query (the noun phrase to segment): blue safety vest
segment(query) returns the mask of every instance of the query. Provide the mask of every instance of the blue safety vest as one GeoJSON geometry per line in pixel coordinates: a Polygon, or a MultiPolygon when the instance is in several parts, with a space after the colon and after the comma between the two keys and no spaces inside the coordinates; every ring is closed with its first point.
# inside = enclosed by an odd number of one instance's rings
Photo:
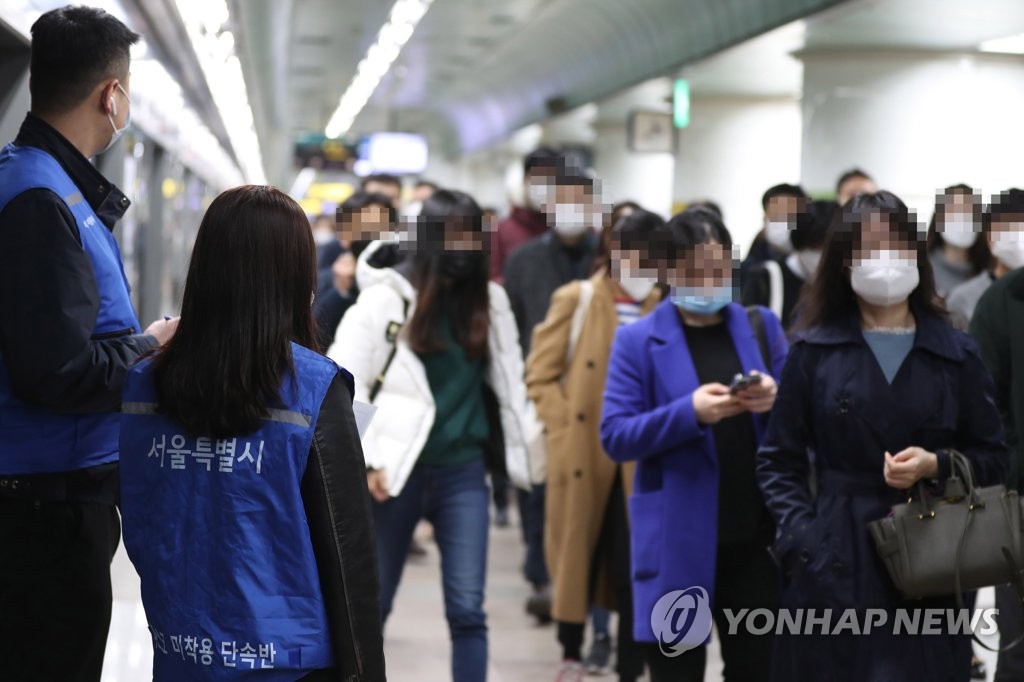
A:
{"type": "Polygon", "coordinates": [[[141,578],[142,598],[154,644],[154,681],[257,679],[269,682],[292,682],[314,670],[334,666],[326,613],[300,489],[321,404],[339,369],[331,360],[292,343],[296,374],[283,382],[281,396],[285,409],[273,410],[257,432],[222,440],[188,437],[177,423],[157,413],[150,359],[131,369],[125,384],[120,446],[121,504],[124,545],[141,578]]]}
{"type": "MultiPolygon", "coordinates": [[[[91,260],[100,296],[100,305],[92,332],[93,340],[139,333],[140,325],[133,308],[117,242],[107,227],[102,223],[64,169],[51,155],[35,147],[8,145],[0,151],[0,212],[15,197],[31,189],[49,189],[64,203],[76,221],[82,247],[91,260]]],[[[5,364],[0,356],[0,474],[26,474],[77,470],[116,461],[118,457],[117,442],[120,417],[115,413],[77,415],[58,413],[26,404],[14,396],[5,364]]],[[[23,225],[14,229],[34,229],[34,225],[23,225]]],[[[17,324],[17,320],[6,320],[4,324],[17,324]]]]}

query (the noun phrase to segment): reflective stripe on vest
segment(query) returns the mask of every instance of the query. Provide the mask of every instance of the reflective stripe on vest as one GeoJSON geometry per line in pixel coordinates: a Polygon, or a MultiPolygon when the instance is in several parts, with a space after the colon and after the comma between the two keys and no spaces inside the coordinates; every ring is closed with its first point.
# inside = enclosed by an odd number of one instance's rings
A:
{"type": "Polygon", "coordinates": [[[295,377],[282,382],[283,409],[274,409],[256,432],[227,439],[192,438],[171,419],[157,413],[150,359],[133,368],[126,381],[121,432],[121,505],[124,545],[142,580],[142,598],[154,643],[154,680],[238,680],[243,670],[261,670],[260,679],[269,682],[293,682],[312,670],[335,665],[325,608],[300,489],[321,405],[339,368],[331,361],[293,343],[295,377]]]}
{"type": "MultiPolygon", "coordinates": [[[[92,331],[93,338],[133,334],[140,332],[140,325],[133,309],[117,243],[110,231],[99,219],[74,183],[56,159],[36,147],[7,145],[0,153],[0,213],[16,196],[33,189],[46,189],[58,196],[75,219],[83,249],[90,258],[100,298],[99,307],[92,331]]],[[[83,415],[62,414],[30,406],[14,396],[6,368],[0,356],[0,474],[26,474],[78,470],[117,460],[118,415],[114,413],[83,415]]],[[[32,229],[29,224],[12,229],[32,229]]],[[[31,282],[25,282],[26,289],[36,285],[31,282]]]]}

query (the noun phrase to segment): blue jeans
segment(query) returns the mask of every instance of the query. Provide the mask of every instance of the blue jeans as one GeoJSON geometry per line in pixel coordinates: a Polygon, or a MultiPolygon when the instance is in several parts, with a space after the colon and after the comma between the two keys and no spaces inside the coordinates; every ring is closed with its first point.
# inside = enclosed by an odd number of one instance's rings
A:
{"type": "Polygon", "coordinates": [[[433,525],[434,535],[440,553],[445,610],[452,642],[452,675],[454,682],[482,682],[487,678],[488,644],[486,618],[483,608],[489,528],[489,493],[485,480],[485,464],[482,457],[470,462],[446,467],[417,465],[399,496],[382,503],[373,503],[380,566],[382,620],[386,621],[391,610],[414,531],[420,520],[425,518],[433,525]]]}

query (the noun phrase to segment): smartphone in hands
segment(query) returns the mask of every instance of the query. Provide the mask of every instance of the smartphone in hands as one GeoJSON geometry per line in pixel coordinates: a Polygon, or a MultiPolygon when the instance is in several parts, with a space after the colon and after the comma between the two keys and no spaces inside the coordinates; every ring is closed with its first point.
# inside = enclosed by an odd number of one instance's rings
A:
{"type": "Polygon", "coordinates": [[[736,374],[733,379],[729,387],[730,394],[735,395],[739,392],[752,386],[761,384],[762,378],[762,374],[746,373],[748,374],[736,374]]]}

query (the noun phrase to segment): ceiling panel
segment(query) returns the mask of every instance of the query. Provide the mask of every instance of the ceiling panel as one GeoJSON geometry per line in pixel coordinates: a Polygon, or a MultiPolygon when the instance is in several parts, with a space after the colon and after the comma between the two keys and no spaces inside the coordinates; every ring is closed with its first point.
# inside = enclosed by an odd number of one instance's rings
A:
{"type": "MultiPolygon", "coordinates": [[[[801,78],[799,61],[790,55],[798,50],[894,47],[933,49],[974,48],[981,40],[1024,31],[1024,3],[1020,0],[435,0],[418,28],[356,122],[352,136],[383,126],[425,132],[449,154],[472,150],[504,138],[522,126],[550,117],[554,107],[570,108],[608,96],[648,78],[677,74],[682,66],[696,93],[798,96],[801,78]]],[[[247,78],[259,92],[257,121],[265,143],[278,146],[281,158],[297,132],[321,132],[391,9],[392,0],[232,0],[232,10],[249,33],[245,41],[247,78]]]]}

